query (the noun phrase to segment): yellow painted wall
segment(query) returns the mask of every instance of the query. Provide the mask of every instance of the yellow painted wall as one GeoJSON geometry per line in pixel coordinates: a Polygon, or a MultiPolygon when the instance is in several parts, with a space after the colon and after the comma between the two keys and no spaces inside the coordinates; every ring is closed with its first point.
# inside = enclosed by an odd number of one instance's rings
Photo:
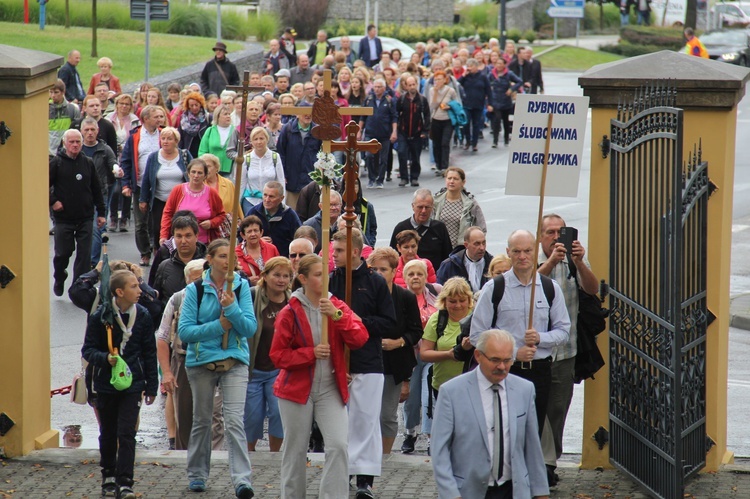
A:
{"type": "MultiPolygon", "coordinates": [[[[708,111],[686,110],[684,114],[684,157],[693,152],[693,144],[702,143],[702,159],[708,162],[709,179],[718,187],[709,200],[707,270],[708,275],[707,306],[717,318],[708,329],[707,344],[706,390],[707,434],[717,444],[708,452],[706,471],[716,471],[721,464],[733,461],[733,454],[727,450],[727,394],[729,315],[729,289],[731,254],[731,237],[736,125],[737,109],[708,111]]],[[[616,113],[614,109],[598,108],[592,110],[592,130],[588,256],[594,273],[608,280],[609,270],[609,158],[603,159],[598,144],[604,135],[609,135],[609,123],[616,113]]],[[[609,431],[609,384],[607,363],[596,380],[585,381],[585,402],[582,450],[582,467],[589,470],[598,467],[611,468],[608,445],[601,450],[592,437],[600,426],[609,431]]],[[[609,340],[607,334],[599,334],[598,344],[606,362],[608,357],[609,340]]]]}
{"type": "Polygon", "coordinates": [[[8,457],[26,454],[35,449],[58,445],[57,432],[50,432],[50,384],[49,297],[48,174],[47,132],[48,94],[44,91],[25,99],[0,99],[0,120],[4,120],[14,133],[4,145],[0,146],[0,167],[3,173],[0,185],[0,229],[3,238],[0,247],[0,264],[8,266],[17,276],[5,289],[0,289],[0,402],[0,411],[5,413],[17,423],[4,437],[0,437],[0,445],[8,457]]]}

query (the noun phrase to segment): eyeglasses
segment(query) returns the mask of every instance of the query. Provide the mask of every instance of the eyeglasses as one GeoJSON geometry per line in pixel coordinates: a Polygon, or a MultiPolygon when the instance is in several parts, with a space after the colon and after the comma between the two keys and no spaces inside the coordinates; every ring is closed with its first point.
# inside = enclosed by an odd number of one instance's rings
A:
{"type": "Polygon", "coordinates": [[[309,254],[305,253],[292,253],[289,255],[290,259],[292,259],[301,258],[309,254]]]}
{"type": "Polygon", "coordinates": [[[514,360],[513,358],[509,358],[503,359],[492,357],[488,357],[485,353],[480,350],[480,354],[486,358],[489,362],[496,365],[503,364],[505,365],[512,364],[514,360]]]}

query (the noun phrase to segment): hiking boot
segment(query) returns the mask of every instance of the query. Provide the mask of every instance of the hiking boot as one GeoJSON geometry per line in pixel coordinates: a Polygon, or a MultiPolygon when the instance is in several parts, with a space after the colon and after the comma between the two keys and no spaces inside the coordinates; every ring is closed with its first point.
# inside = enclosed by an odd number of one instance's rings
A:
{"type": "Polygon", "coordinates": [[[252,499],[254,496],[254,491],[251,486],[243,483],[238,486],[235,493],[237,498],[242,499],[252,499]]]}
{"type": "Polygon", "coordinates": [[[374,499],[374,494],[370,485],[365,485],[361,487],[358,487],[355,496],[356,499],[374,499]]]}
{"type": "Polygon", "coordinates": [[[136,499],[136,495],[133,491],[131,487],[127,486],[120,486],[118,492],[117,499],[136,499]]]}
{"type": "Polygon", "coordinates": [[[102,497],[117,497],[118,490],[115,477],[106,477],[103,478],[101,487],[102,491],[102,497]]]}

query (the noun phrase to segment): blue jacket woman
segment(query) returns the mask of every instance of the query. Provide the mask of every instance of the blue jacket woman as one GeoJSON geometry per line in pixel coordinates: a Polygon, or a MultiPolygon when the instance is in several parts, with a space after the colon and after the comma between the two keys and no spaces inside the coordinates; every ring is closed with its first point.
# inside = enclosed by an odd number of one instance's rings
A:
{"type": "Polygon", "coordinates": [[[513,105],[512,95],[507,95],[507,90],[518,91],[523,84],[522,80],[513,72],[504,67],[504,63],[498,66],[503,66],[503,70],[496,66],[491,72],[489,78],[491,94],[489,104],[494,110],[502,110],[511,109],[513,105]]]}
{"type": "Polygon", "coordinates": [[[187,287],[180,317],[179,334],[182,340],[190,346],[187,350],[186,367],[202,366],[211,362],[232,358],[246,365],[249,365],[249,351],[247,339],[255,334],[257,323],[253,310],[249,284],[236,273],[232,285],[236,295],[239,289],[239,300],[235,300],[229,307],[222,308],[209,270],[204,271],[203,278],[187,287]],[[228,349],[222,349],[223,330],[220,320],[221,312],[233,324],[229,332],[228,349]],[[202,286],[202,297],[199,305],[197,286],[202,286]]]}
{"type": "Polygon", "coordinates": [[[220,386],[223,396],[223,411],[225,422],[225,436],[229,452],[230,475],[236,497],[246,499],[254,496],[251,484],[251,467],[243,421],[248,378],[249,350],[247,340],[255,334],[257,325],[249,284],[235,273],[231,292],[224,289],[229,269],[230,248],[227,239],[216,239],[208,245],[206,257],[208,267],[202,278],[190,284],[186,289],[179,320],[178,333],[187,350],[185,366],[193,397],[193,422],[188,445],[187,467],[190,491],[205,492],[210,469],[213,408],[216,386],[220,386]],[[228,335],[227,347],[223,349],[222,342],[224,334],[228,335]]]}

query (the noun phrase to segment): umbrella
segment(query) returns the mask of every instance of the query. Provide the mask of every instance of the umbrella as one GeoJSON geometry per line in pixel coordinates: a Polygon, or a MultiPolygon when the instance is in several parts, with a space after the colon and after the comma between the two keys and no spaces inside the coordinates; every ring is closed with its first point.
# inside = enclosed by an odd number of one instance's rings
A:
{"type": "Polygon", "coordinates": [[[102,263],[101,280],[99,289],[100,301],[100,306],[102,307],[101,318],[102,323],[106,325],[112,326],[115,322],[114,310],[112,304],[112,296],[109,283],[111,274],[108,258],[107,250],[108,236],[104,235],[102,238],[102,263]]]}

